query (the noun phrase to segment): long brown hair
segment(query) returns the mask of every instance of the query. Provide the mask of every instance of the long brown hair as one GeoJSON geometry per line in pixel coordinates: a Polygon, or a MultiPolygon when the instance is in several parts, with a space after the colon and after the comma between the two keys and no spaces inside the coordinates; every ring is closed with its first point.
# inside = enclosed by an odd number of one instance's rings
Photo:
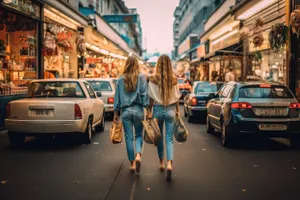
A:
{"type": "Polygon", "coordinates": [[[168,105],[169,101],[169,97],[172,91],[173,86],[177,84],[177,82],[173,72],[172,65],[170,58],[166,55],[161,55],[163,56],[160,56],[157,62],[156,67],[155,73],[154,77],[155,81],[159,87],[160,91],[160,94],[162,98],[164,107],[165,106],[168,105]]]}
{"type": "Polygon", "coordinates": [[[139,69],[139,65],[138,60],[133,56],[131,56],[127,58],[124,68],[123,72],[124,78],[125,90],[128,92],[132,92],[136,91],[137,82],[138,82],[139,69]]]}

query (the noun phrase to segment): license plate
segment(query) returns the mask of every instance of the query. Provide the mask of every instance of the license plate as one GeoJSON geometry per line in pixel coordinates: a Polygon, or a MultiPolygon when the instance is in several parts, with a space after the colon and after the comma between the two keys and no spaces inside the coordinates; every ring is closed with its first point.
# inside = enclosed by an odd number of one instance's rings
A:
{"type": "Polygon", "coordinates": [[[282,124],[260,124],[259,127],[260,130],[269,131],[283,131],[287,129],[286,125],[282,124]]]}
{"type": "Polygon", "coordinates": [[[285,116],[287,115],[287,111],[286,108],[259,108],[255,109],[255,114],[261,116],[285,116]]]}
{"type": "Polygon", "coordinates": [[[42,115],[48,116],[50,114],[49,110],[37,110],[35,111],[37,116],[44,116],[42,115]]]}

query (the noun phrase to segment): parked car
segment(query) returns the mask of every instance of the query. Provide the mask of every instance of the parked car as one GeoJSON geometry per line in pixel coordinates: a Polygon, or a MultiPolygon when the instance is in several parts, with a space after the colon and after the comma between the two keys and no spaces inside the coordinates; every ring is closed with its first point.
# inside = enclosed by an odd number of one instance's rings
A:
{"type": "Polygon", "coordinates": [[[223,82],[209,82],[196,81],[193,85],[192,91],[191,93],[186,95],[184,99],[184,116],[188,118],[188,122],[191,122],[195,120],[195,118],[202,116],[206,116],[206,106],[207,102],[211,99],[211,93],[216,94],[221,86],[223,85],[223,82]]]}
{"type": "Polygon", "coordinates": [[[256,82],[247,82],[243,83],[229,82],[222,87],[214,98],[208,102],[207,109],[207,132],[211,133],[216,129],[221,131],[222,135],[222,145],[229,147],[237,142],[238,137],[250,135],[269,137],[281,137],[290,139],[291,145],[296,147],[300,147],[300,106],[295,97],[287,87],[281,84],[276,83],[256,82]]]}
{"type": "Polygon", "coordinates": [[[89,79],[85,79],[92,87],[94,91],[99,92],[101,92],[102,96],[100,97],[103,101],[105,105],[105,110],[106,114],[108,114],[112,115],[114,111],[114,104],[115,90],[116,84],[114,83],[115,79],[107,78],[87,78],[89,79]]]}
{"type": "Polygon", "coordinates": [[[185,96],[190,93],[190,91],[192,87],[188,81],[186,79],[182,78],[178,78],[178,86],[180,90],[181,96],[180,101],[183,101],[185,96]]]}
{"type": "Polygon", "coordinates": [[[31,136],[54,135],[64,133],[80,133],[84,143],[90,143],[91,141],[93,126],[96,131],[104,131],[105,126],[104,109],[104,104],[102,100],[98,98],[101,94],[100,92],[95,93],[89,83],[84,80],[70,79],[45,79],[43,80],[36,80],[31,83],[28,91],[28,95],[25,99],[13,101],[8,104],[6,108],[6,117],[5,124],[8,131],[9,138],[12,145],[20,145],[24,143],[26,136],[31,136]]]}

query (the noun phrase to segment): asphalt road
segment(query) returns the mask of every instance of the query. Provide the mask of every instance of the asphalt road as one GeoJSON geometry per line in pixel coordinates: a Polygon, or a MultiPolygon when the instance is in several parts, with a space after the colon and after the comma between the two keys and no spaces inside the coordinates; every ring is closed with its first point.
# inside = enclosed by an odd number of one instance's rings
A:
{"type": "Polygon", "coordinates": [[[187,142],[180,144],[175,142],[173,181],[169,182],[165,179],[165,173],[158,170],[158,161],[155,147],[145,143],[144,148],[141,171],[139,175],[129,172],[129,163],[126,155],[124,143],[118,145],[109,143],[109,130],[110,122],[107,123],[105,132],[95,134],[91,145],[81,145],[67,138],[43,139],[29,139],[25,147],[20,149],[12,149],[6,136],[0,136],[0,200],[100,200],[104,199],[111,200],[163,200],[167,199],[178,200],[200,199],[207,200],[274,200],[281,199],[300,200],[300,151],[291,149],[288,142],[284,140],[253,140],[243,141],[237,149],[225,149],[221,146],[219,134],[211,135],[206,134],[204,124],[198,123],[190,124],[184,119],[189,130],[190,135],[187,142]]]}

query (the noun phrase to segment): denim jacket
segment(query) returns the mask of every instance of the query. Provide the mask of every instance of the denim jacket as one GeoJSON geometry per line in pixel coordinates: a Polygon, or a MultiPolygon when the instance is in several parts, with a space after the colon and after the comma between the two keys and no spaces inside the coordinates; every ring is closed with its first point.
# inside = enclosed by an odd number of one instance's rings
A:
{"type": "Polygon", "coordinates": [[[135,92],[130,93],[126,91],[124,81],[124,76],[122,76],[118,79],[116,87],[115,97],[114,104],[114,109],[115,111],[119,111],[123,108],[131,106],[135,104],[142,105],[145,109],[150,103],[150,101],[148,95],[148,87],[147,80],[145,76],[141,74],[139,74],[137,84],[137,88],[135,92]]]}

